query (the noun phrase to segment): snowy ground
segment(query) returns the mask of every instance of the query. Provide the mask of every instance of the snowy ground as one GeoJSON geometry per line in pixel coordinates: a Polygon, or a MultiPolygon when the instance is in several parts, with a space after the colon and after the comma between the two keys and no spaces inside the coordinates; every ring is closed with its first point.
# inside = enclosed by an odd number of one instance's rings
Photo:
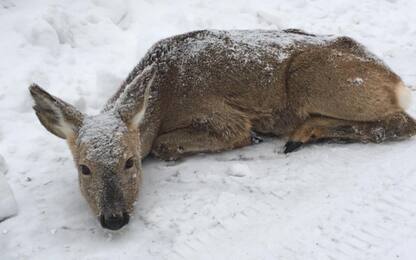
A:
{"type": "MultiPolygon", "coordinates": [[[[410,85],[416,85],[416,1],[394,0],[337,0],[245,1],[231,0],[188,1],[148,0],[144,1],[64,0],[0,0],[0,155],[5,158],[8,170],[6,177],[14,193],[19,206],[19,215],[0,223],[0,259],[367,259],[416,259],[416,139],[380,145],[340,144],[314,145],[287,156],[280,152],[285,140],[267,139],[263,144],[220,154],[196,156],[177,163],[167,163],[148,158],[144,163],[144,181],[134,216],[127,228],[112,233],[102,230],[79,193],[74,164],[65,142],[47,133],[35,118],[27,88],[34,81],[87,113],[96,113],[152,43],[166,36],[202,28],[230,29],[257,28],[271,29],[300,28],[311,32],[349,35],[362,42],[383,59],[410,85]]],[[[416,104],[408,111],[416,116],[416,104]]]]}

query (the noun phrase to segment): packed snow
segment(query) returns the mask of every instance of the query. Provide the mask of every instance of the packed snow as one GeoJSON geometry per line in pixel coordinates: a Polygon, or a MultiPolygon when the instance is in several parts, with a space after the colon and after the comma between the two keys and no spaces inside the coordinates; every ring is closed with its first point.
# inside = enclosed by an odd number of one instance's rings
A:
{"type": "MultiPolygon", "coordinates": [[[[311,145],[289,155],[281,153],[285,140],[267,137],[263,143],[241,149],[217,154],[199,155],[177,162],[165,162],[148,158],[143,163],[144,177],[134,215],[127,226],[118,232],[103,230],[79,192],[76,169],[65,141],[47,132],[38,121],[32,109],[32,103],[27,87],[34,82],[88,114],[97,114],[151,45],[164,37],[199,29],[277,29],[298,28],[310,33],[345,35],[355,38],[380,57],[410,85],[416,85],[416,35],[416,1],[394,0],[294,0],[290,1],[278,0],[169,1],[97,0],[0,0],[0,152],[2,171],[16,199],[19,211],[17,215],[0,222],[0,259],[309,259],[416,259],[416,139],[380,144],[323,144],[311,145]]],[[[416,117],[416,105],[412,104],[409,113],[416,117]]]]}

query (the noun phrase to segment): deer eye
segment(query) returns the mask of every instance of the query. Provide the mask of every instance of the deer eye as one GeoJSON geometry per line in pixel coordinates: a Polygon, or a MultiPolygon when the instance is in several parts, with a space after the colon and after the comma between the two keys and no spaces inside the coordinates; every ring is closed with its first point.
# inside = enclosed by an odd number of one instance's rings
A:
{"type": "Polygon", "coordinates": [[[90,169],[85,165],[80,165],[80,169],[82,174],[85,175],[90,175],[91,173],[90,169]]]}
{"type": "Polygon", "coordinates": [[[132,157],[128,159],[125,164],[125,169],[131,169],[129,168],[133,167],[134,163],[134,161],[133,157],[132,157]]]}

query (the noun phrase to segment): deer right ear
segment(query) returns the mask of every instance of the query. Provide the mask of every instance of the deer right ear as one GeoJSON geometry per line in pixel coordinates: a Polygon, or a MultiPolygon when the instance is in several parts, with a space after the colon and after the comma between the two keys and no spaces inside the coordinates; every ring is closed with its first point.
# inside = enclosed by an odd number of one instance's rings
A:
{"type": "Polygon", "coordinates": [[[124,122],[126,122],[130,127],[134,128],[138,128],[141,123],[144,120],[146,108],[150,98],[152,90],[151,89],[155,79],[157,71],[157,65],[152,65],[147,67],[128,84],[116,103],[115,108],[121,116],[124,122]]]}
{"type": "Polygon", "coordinates": [[[35,104],[33,107],[39,120],[46,129],[53,134],[61,138],[66,139],[71,136],[76,135],[77,131],[81,127],[84,117],[84,115],[71,105],[51,95],[44,90],[36,84],[32,84],[29,88],[32,97],[33,97],[35,104]]]}

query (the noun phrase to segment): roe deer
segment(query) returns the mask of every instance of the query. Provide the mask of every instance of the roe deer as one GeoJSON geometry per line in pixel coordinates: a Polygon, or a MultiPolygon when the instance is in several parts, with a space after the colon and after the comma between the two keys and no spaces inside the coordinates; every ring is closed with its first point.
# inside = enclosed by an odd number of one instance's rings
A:
{"type": "Polygon", "coordinates": [[[364,142],[378,142],[409,137],[416,133],[416,122],[404,111],[410,101],[410,91],[396,74],[361,45],[348,37],[319,36],[294,29],[280,31],[252,30],[224,31],[206,30],[192,32],[161,40],[154,45],[129,75],[119,89],[109,100],[99,115],[86,116],[74,107],[51,95],[34,84],[29,89],[35,102],[34,109],[41,123],[53,134],[67,140],[79,172],[79,181],[81,191],[104,228],[116,230],[127,224],[138,192],[141,175],[141,160],[150,153],[164,160],[175,160],[187,155],[204,152],[216,152],[246,146],[261,140],[254,133],[289,137],[285,147],[285,153],[293,151],[304,144],[324,139],[345,140],[364,142]]]}

